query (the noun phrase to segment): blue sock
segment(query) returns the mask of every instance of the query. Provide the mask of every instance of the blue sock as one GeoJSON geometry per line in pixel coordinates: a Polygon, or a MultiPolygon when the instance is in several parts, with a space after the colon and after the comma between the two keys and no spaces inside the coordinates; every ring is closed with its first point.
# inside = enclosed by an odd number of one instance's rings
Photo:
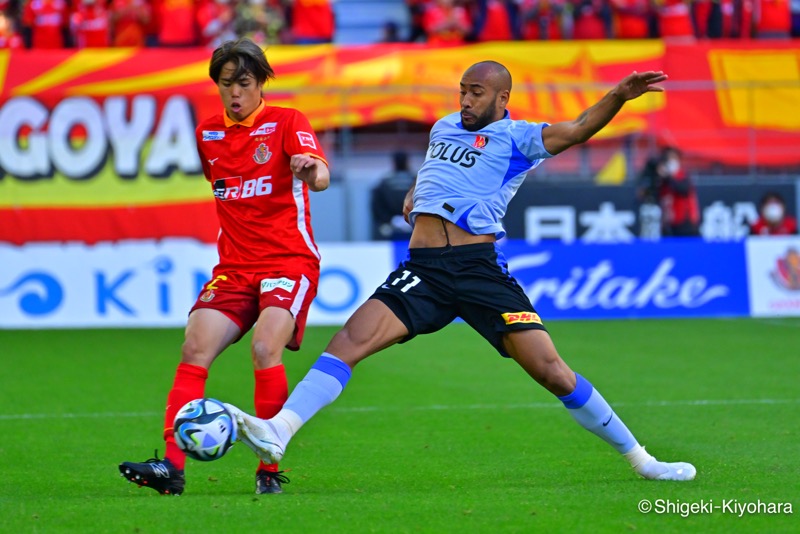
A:
{"type": "Polygon", "coordinates": [[[283,409],[292,411],[299,417],[301,424],[306,422],[321,409],[334,401],[344,389],[351,376],[351,370],[348,365],[338,358],[328,353],[323,353],[314,364],[302,381],[295,387],[284,405],[283,409]]]}
{"type": "Polygon", "coordinates": [[[576,386],[572,393],[565,396],[559,397],[572,416],[581,426],[600,437],[621,453],[626,453],[638,444],[636,439],[597,390],[584,378],[576,372],[576,386]]]}

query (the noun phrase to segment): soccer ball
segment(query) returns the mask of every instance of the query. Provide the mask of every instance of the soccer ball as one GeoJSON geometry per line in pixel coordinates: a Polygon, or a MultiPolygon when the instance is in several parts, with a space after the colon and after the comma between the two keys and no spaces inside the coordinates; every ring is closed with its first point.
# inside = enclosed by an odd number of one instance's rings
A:
{"type": "Polygon", "coordinates": [[[192,458],[202,461],[211,461],[221,458],[233,445],[236,440],[236,427],[230,412],[220,401],[210,398],[204,398],[191,401],[181,408],[176,415],[174,422],[174,438],[179,448],[192,458]]]}

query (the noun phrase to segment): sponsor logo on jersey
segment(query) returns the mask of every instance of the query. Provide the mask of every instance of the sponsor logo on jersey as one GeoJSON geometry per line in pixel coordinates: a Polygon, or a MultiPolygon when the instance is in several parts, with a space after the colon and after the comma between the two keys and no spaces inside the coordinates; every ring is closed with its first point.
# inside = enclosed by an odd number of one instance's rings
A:
{"type": "Polygon", "coordinates": [[[482,149],[488,144],[489,140],[487,137],[480,135],[476,135],[473,145],[475,148],[482,149]]]}
{"type": "Polygon", "coordinates": [[[269,135],[275,132],[277,126],[277,122],[268,122],[270,123],[265,123],[260,126],[255,130],[250,133],[250,136],[269,135]]]}
{"type": "Polygon", "coordinates": [[[224,201],[237,199],[240,197],[242,189],[242,178],[240,177],[230,177],[219,179],[214,181],[214,196],[219,199],[224,201]]]}
{"type": "Polygon", "coordinates": [[[202,130],[202,141],[216,141],[224,139],[225,135],[225,131],[218,131],[202,130]]]}
{"type": "Polygon", "coordinates": [[[467,147],[461,146],[455,146],[451,143],[439,142],[429,144],[428,156],[432,159],[437,159],[454,163],[466,168],[471,168],[477,161],[476,157],[480,157],[483,153],[478,151],[472,150],[467,147]]]}
{"type": "Polygon", "coordinates": [[[272,155],[269,149],[265,143],[260,143],[253,154],[253,158],[256,163],[261,164],[268,162],[272,155]]]}
{"type": "Polygon", "coordinates": [[[207,290],[200,296],[200,300],[203,302],[210,302],[215,296],[215,294],[213,290],[207,290]]]}
{"type": "Polygon", "coordinates": [[[313,149],[317,149],[314,137],[311,133],[306,132],[302,131],[297,131],[296,133],[298,137],[301,146],[307,146],[313,149]]]}
{"type": "Polygon", "coordinates": [[[261,279],[261,293],[266,293],[272,291],[276,289],[280,289],[290,293],[292,292],[297,282],[284,277],[283,278],[271,279],[261,279]]]}
{"type": "Polygon", "coordinates": [[[504,320],[507,325],[519,323],[528,323],[543,324],[538,314],[530,312],[511,312],[509,313],[503,313],[502,316],[504,320]]]}
{"type": "Polygon", "coordinates": [[[270,195],[273,188],[271,180],[272,175],[268,175],[243,181],[242,176],[222,178],[214,181],[214,196],[221,201],[228,201],[270,195]]]}

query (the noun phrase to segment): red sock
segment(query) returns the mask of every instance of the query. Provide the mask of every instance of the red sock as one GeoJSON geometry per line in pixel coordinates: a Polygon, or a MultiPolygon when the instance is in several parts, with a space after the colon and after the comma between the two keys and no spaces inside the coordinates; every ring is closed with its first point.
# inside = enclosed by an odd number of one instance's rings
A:
{"type": "Polygon", "coordinates": [[[208,376],[208,370],[203,367],[185,363],[179,363],[175,375],[173,386],[168,395],[165,414],[164,437],[166,444],[165,456],[177,469],[184,470],[185,462],[185,455],[176,444],[173,435],[173,425],[176,414],[189,401],[204,397],[205,384],[208,376]]]}
{"type": "MultiPolygon", "coordinates": [[[[274,367],[254,371],[255,381],[255,392],[254,399],[256,415],[260,418],[268,419],[277,414],[283,406],[288,397],[288,385],[284,365],[281,364],[274,367]]],[[[260,462],[258,469],[263,469],[274,472],[278,472],[278,464],[267,464],[260,462]]]]}

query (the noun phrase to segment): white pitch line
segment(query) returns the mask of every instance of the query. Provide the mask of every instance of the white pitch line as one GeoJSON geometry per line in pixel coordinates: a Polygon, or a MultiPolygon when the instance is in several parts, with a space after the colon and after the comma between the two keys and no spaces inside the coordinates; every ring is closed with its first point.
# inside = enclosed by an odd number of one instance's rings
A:
{"type": "MultiPolygon", "coordinates": [[[[563,404],[556,402],[541,402],[537,403],[513,404],[436,405],[420,406],[364,406],[331,408],[330,411],[346,413],[405,411],[452,411],[475,410],[526,409],[542,409],[563,408],[563,404]]],[[[691,406],[724,406],[747,405],[773,405],[800,404],[800,399],[700,399],[698,400],[687,400],[631,402],[622,402],[610,403],[615,407],[668,407],[691,406]]],[[[164,412],[98,412],[94,413],[71,413],[57,414],[37,413],[31,414],[0,414],[0,421],[53,419],[105,418],[125,418],[162,416],[164,412]]]]}
{"type": "MultiPolygon", "coordinates": [[[[556,402],[541,402],[537,403],[509,404],[450,405],[409,406],[397,407],[368,407],[370,406],[332,409],[341,412],[411,411],[477,410],[563,408],[563,404],[556,402]]],[[[613,407],[665,407],[688,406],[715,406],[738,405],[764,405],[795,404],[800,403],[800,399],[707,399],[701,400],[650,401],[640,402],[610,402],[613,407]]]]}
{"type": "Polygon", "coordinates": [[[719,318],[720,321],[735,322],[756,322],[764,325],[794,328],[800,328],[800,321],[797,321],[796,318],[767,317],[753,318],[727,317],[725,318],[719,318]]]}
{"type": "Polygon", "coordinates": [[[163,412],[122,412],[118,413],[110,412],[97,412],[93,413],[70,413],[56,414],[52,413],[24,414],[0,414],[0,421],[7,420],[26,420],[45,419],[68,418],[118,418],[141,417],[150,417],[156,415],[163,415],[163,412]]]}

